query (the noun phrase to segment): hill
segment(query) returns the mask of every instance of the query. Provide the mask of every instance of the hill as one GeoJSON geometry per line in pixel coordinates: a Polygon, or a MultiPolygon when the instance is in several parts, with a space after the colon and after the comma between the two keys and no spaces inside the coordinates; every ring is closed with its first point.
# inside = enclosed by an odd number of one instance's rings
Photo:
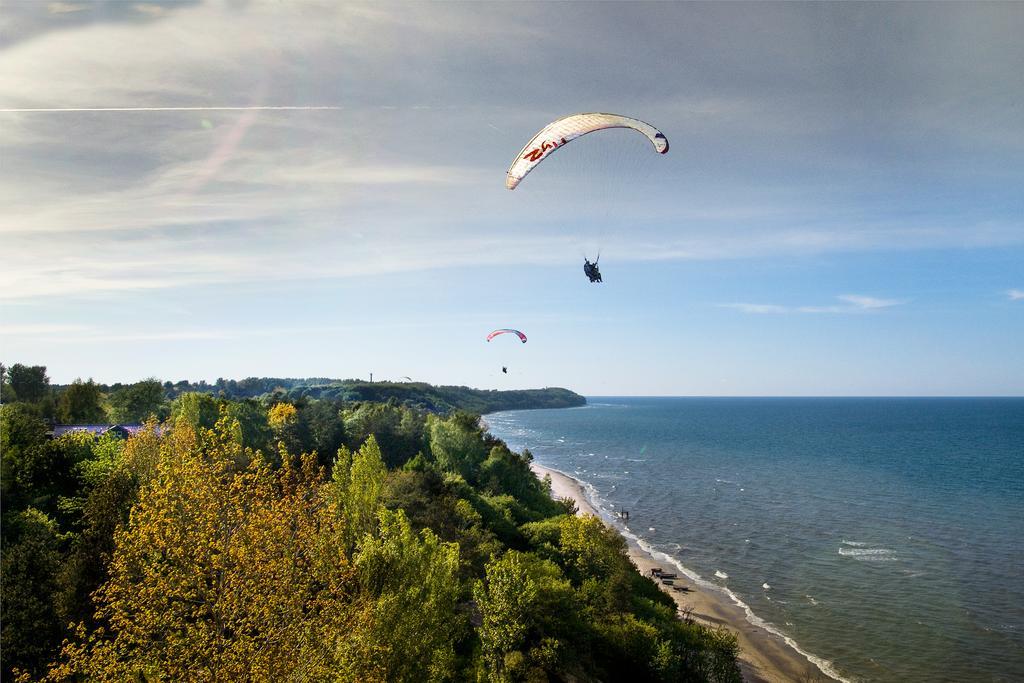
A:
{"type": "MultiPolygon", "coordinates": [[[[203,392],[230,399],[258,398],[276,394],[291,401],[304,398],[322,400],[395,402],[403,406],[441,414],[462,410],[482,414],[504,410],[577,407],[587,404],[584,397],[570,390],[556,387],[524,390],[486,390],[460,386],[437,386],[420,382],[370,382],[353,379],[342,380],[323,378],[247,378],[239,381],[218,379],[216,383],[182,381],[175,383],[167,382],[163,384],[166,398],[172,400],[184,392],[203,392]]],[[[117,390],[119,386],[115,385],[105,389],[117,390]]]]}

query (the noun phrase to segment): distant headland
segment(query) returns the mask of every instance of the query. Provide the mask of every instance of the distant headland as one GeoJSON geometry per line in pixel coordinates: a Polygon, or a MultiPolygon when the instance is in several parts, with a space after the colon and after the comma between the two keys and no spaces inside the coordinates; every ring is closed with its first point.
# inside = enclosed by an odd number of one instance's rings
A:
{"type": "MultiPolygon", "coordinates": [[[[194,392],[205,393],[231,400],[270,397],[291,401],[306,399],[358,402],[362,401],[385,402],[391,401],[406,407],[439,414],[447,414],[459,410],[482,414],[508,410],[563,408],[583,406],[587,403],[584,397],[568,389],[557,387],[517,390],[493,390],[477,389],[464,386],[434,385],[423,382],[368,381],[360,379],[250,377],[242,380],[219,379],[214,382],[182,380],[175,382],[165,381],[161,383],[165,399],[174,400],[183,393],[194,392]]],[[[98,384],[101,391],[112,392],[131,385],[111,384],[98,384]]]]}

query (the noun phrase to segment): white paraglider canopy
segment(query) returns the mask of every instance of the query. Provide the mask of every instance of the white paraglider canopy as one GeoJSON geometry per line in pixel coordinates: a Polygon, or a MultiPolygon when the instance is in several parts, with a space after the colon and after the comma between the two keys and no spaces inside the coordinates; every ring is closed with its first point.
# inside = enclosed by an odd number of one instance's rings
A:
{"type": "Polygon", "coordinates": [[[651,125],[640,120],[620,115],[604,113],[580,113],[559,119],[547,125],[531,139],[513,161],[507,172],[506,187],[512,191],[531,170],[558,148],[581,136],[595,131],[613,128],[626,128],[634,130],[646,136],[659,154],[665,154],[669,148],[668,140],[661,132],[651,125]]]}

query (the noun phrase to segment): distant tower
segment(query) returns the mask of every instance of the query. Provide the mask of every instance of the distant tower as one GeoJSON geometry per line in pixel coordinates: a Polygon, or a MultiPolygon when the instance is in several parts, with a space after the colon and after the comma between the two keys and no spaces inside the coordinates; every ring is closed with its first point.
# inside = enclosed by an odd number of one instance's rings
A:
{"type": "Polygon", "coordinates": [[[370,375],[370,379],[369,380],[371,384],[373,381],[373,374],[371,371],[370,375]]]}

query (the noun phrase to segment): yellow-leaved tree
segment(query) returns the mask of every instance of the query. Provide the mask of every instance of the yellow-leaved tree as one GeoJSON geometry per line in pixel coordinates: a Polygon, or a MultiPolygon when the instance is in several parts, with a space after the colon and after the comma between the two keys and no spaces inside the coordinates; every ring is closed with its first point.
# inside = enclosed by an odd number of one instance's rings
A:
{"type": "Polygon", "coordinates": [[[145,680],[374,680],[374,667],[352,660],[356,653],[342,645],[343,634],[372,618],[356,596],[358,581],[341,544],[344,520],[323,490],[323,476],[311,456],[302,456],[294,468],[286,457],[282,468],[274,471],[260,454],[243,449],[233,436],[238,427],[223,417],[213,430],[195,429],[182,423],[162,439],[155,477],[142,487],[128,525],[117,533],[107,581],[95,594],[99,627],[90,632],[79,626],[77,638],[65,645],[62,658],[49,674],[51,680],[82,679],[106,681],[145,680]]]}
{"type": "Polygon", "coordinates": [[[275,432],[276,436],[281,431],[297,423],[298,417],[297,410],[294,405],[284,402],[273,405],[268,412],[268,420],[271,427],[275,432]]]}

